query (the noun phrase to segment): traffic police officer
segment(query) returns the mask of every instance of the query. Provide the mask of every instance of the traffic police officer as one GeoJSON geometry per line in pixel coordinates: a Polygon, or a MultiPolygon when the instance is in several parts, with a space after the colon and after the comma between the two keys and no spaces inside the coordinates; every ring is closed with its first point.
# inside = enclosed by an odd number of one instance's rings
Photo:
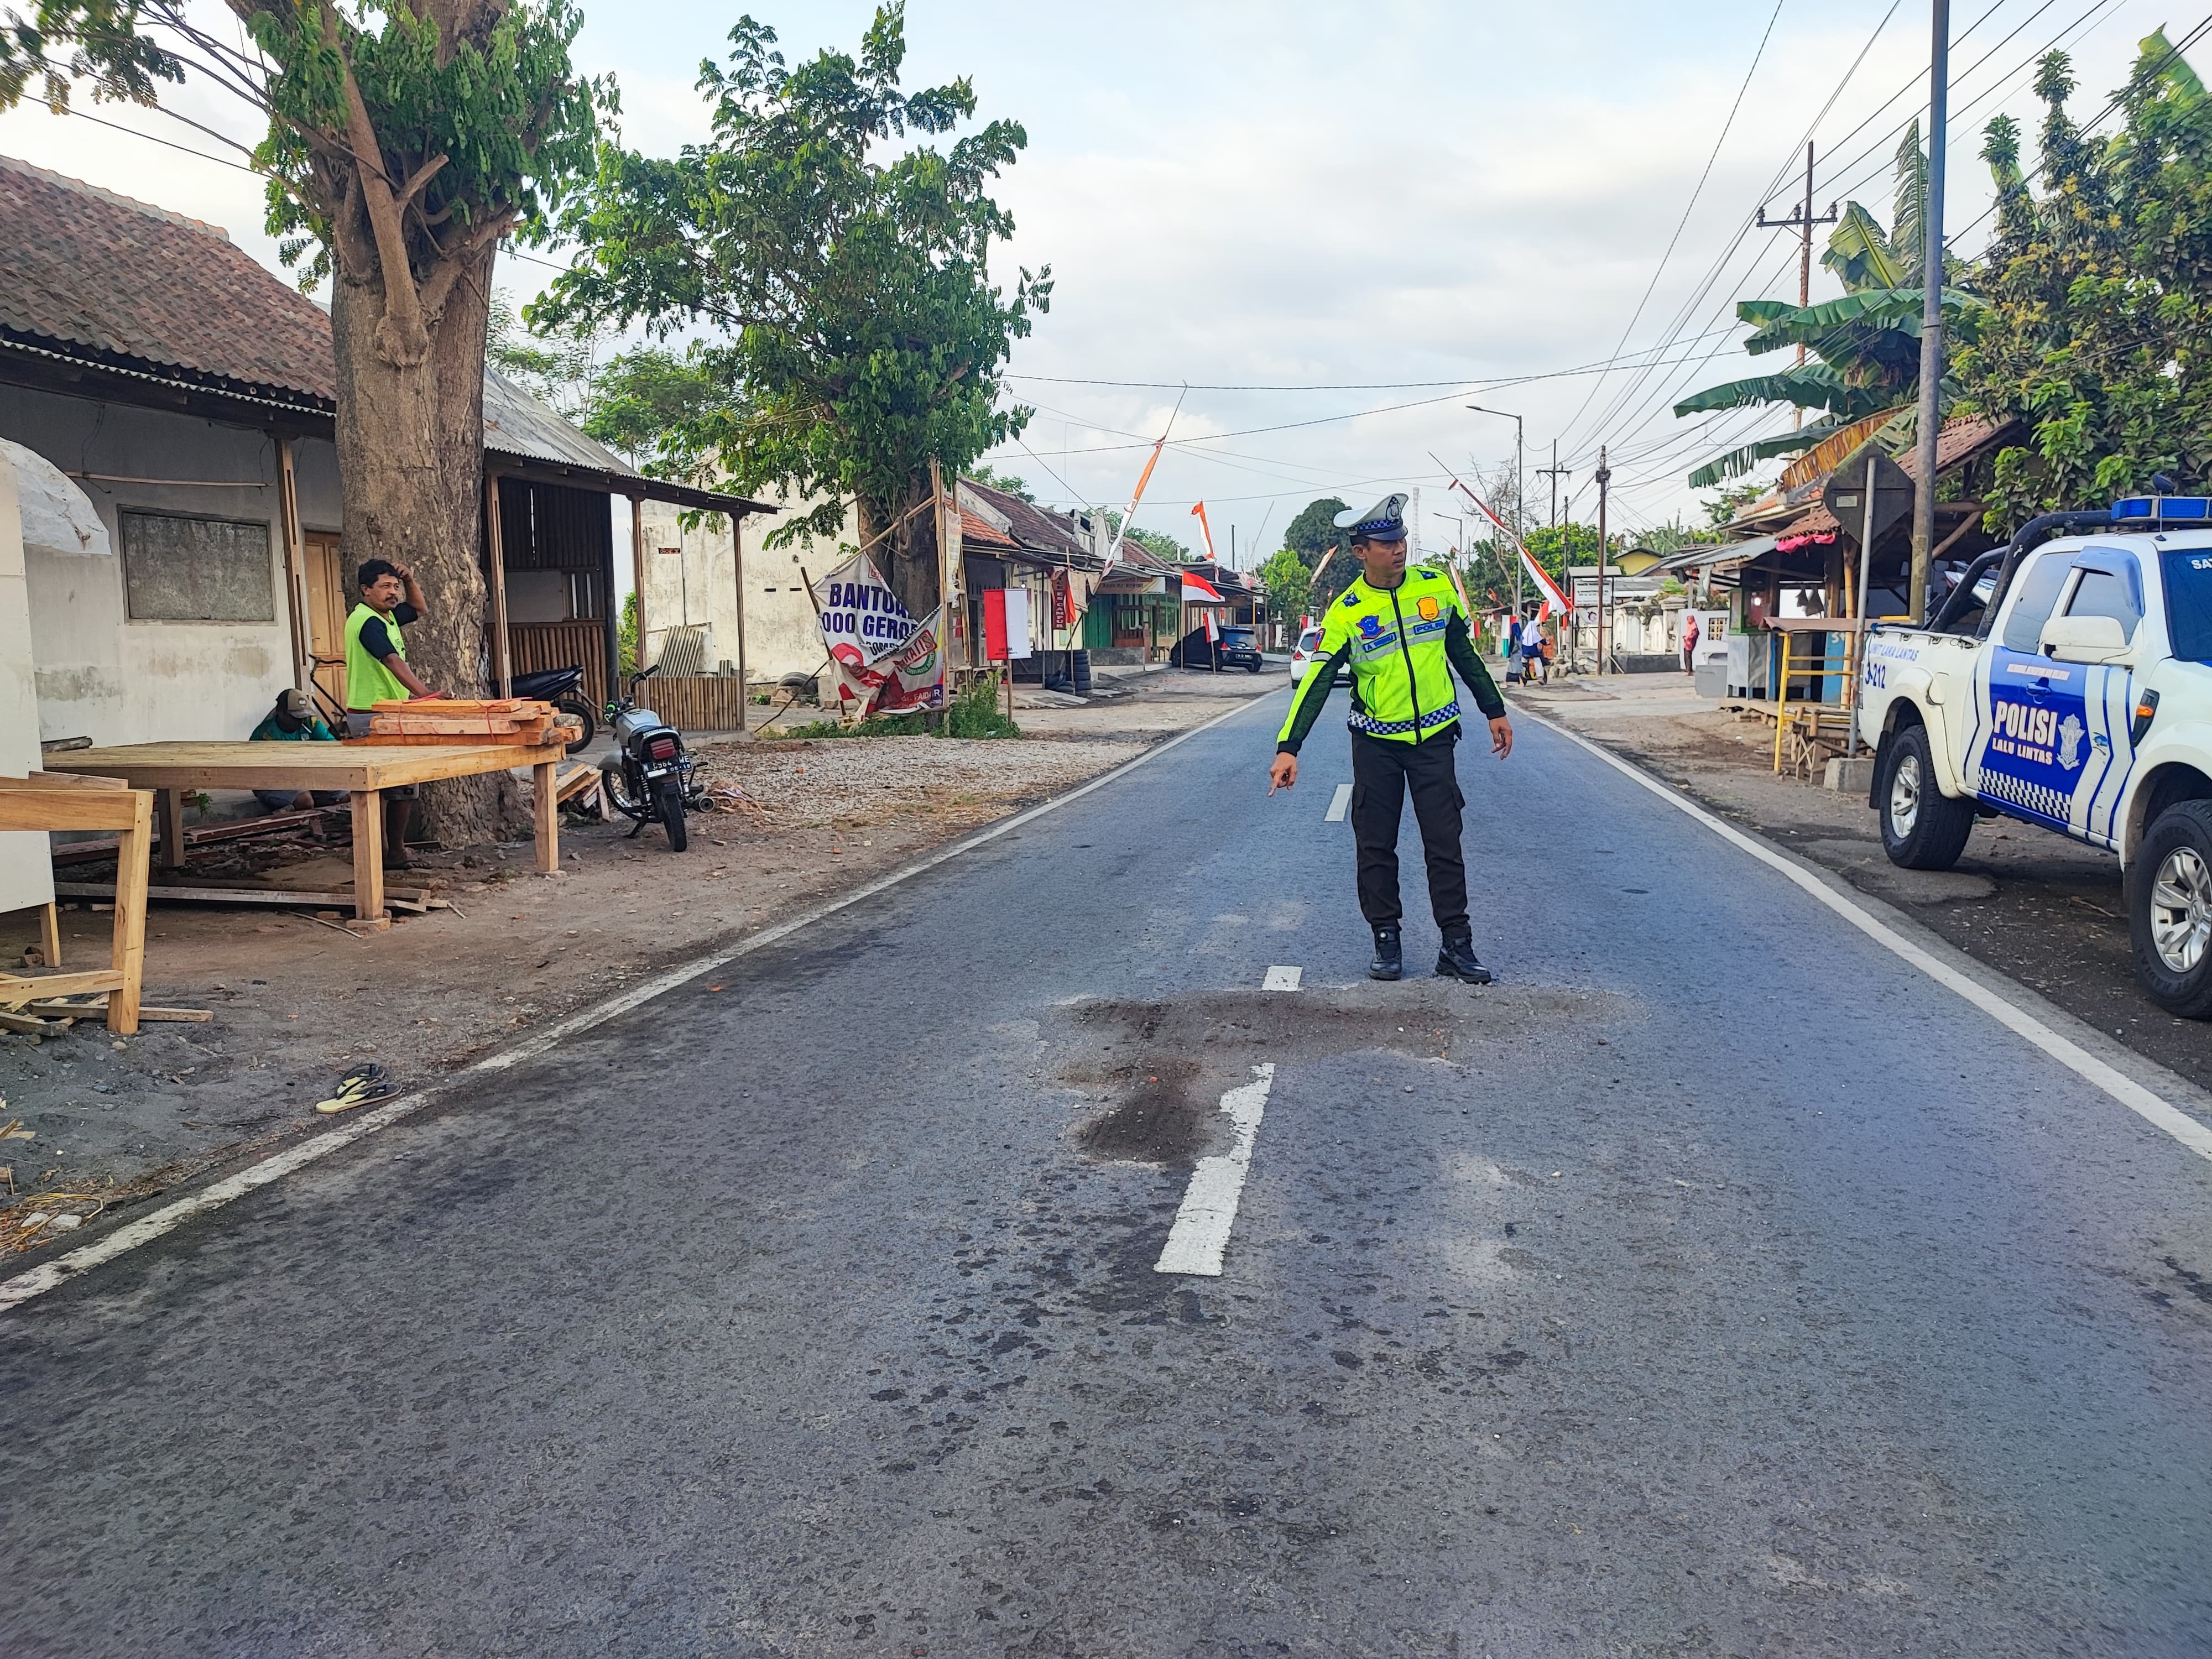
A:
{"type": "Polygon", "coordinates": [[[1367,511],[1337,515],[1363,571],[1328,609],[1321,640],[1279,734],[1269,789],[1295,786],[1298,751],[1331,693],[1337,672],[1349,664],[1352,685],[1352,739],[1353,787],[1350,815],[1358,847],[1358,898],[1376,940],[1370,976],[1395,981],[1403,975],[1397,845],[1405,797],[1409,792],[1423,842],[1433,915],[1443,936],[1435,972],[1480,985],[1492,979],[1473,950],[1461,839],[1462,798],[1453,760],[1462,716],[1450,678],[1455,669],[1488,721],[1493,752],[1501,759],[1510,754],[1513,739],[1504,703],[1475,648],[1460,595],[1448,574],[1431,567],[1407,567],[1404,495],[1394,493],[1367,511]]]}

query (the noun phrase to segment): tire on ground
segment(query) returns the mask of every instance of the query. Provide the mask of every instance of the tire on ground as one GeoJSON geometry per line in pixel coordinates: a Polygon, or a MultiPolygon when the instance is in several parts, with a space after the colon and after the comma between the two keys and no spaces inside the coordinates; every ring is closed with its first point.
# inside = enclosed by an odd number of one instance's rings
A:
{"type": "Polygon", "coordinates": [[[2179,854],[2193,854],[2200,871],[2212,872],[2212,800],[2193,799],[2180,802],[2161,812],[2149,829],[2127,871],[2127,907],[2135,969],[2138,983],[2158,1006],[2178,1017],[2197,1019],[2212,1018],[2212,942],[2199,941],[2197,961],[2181,969],[2168,964],[2157,946],[2155,905],[2164,866],[2179,854]]]}
{"type": "Polygon", "coordinates": [[[1954,865],[1967,842],[1977,815],[1972,800],[1946,798],[1938,789],[1925,729],[1917,725],[1899,729],[1890,739],[1876,790],[1882,842],[1891,861],[1902,867],[1918,870],[1946,870],[1954,865]],[[1899,823],[1910,800],[1910,824],[1899,823]]]}
{"type": "Polygon", "coordinates": [[[685,819],[682,787],[675,778],[662,779],[656,787],[654,798],[659,815],[664,825],[671,851],[684,851],[688,845],[688,830],[685,819]]]}

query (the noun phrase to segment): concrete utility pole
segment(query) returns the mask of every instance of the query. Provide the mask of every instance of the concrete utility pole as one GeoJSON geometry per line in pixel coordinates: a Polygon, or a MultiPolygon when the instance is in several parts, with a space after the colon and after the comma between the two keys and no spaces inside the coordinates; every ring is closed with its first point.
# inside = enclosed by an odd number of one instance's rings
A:
{"type": "Polygon", "coordinates": [[[1913,623],[1923,623],[1934,541],[1936,485],[1940,417],[1940,383],[1942,369],[1942,311],[1944,185],[1948,106],[1948,0],[1933,0],[1929,153],[1923,205],[1923,300],[1918,409],[1917,488],[1915,492],[1908,611],[1913,623]]]}
{"type": "Polygon", "coordinates": [[[1607,515],[1607,489],[1612,474],[1607,461],[1607,447],[1601,445],[1600,464],[1594,475],[1599,487],[1596,603],[1597,672],[1601,676],[1606,672],[1607,627],[1606,594],[1607,515]]]}
{"type": "MultiPolygon", "coordinates": [[[[1786,217],[1770,219],[1762,207],[1758,222],[1759,228],[1793,228],[1800,230],[1802,239],[1799,306],[1802,308],[1809,304],[1809,283],[1813,229],[1816,225],[1837,223],[1838,216],[1836,204],[1832,203],[1826,214],[1816,219],[1814,215],[1814,145],[1808,142],[1805,194],[1802,206],[1786,217]]],[[[1796,363],[1801,369],[1806,362],[1807,348],[1802,341],[1796,348],[1796,363]]],[[[1802,426],[1803,411],[1801,406],[1794,413],[1793,428],[1802,426]]]]}

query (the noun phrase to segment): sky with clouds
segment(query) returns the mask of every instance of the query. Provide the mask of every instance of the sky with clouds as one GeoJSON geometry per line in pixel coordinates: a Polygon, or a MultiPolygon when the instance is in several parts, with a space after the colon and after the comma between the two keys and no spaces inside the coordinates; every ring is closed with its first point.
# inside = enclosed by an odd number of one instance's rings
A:
{"type": "MultiPolygon", "coordinates": [[[[1778,416],[1674,418],[1670,405],[1690,391],[1764,367],[1735,350],[1735,300],[1796,295],[1796,241],[1750,222],[1802,196],[1806,138],[1817,143],[1816,205],[1856,197],[1887,222],[1891,152],[1927,98],[1928,0],[1688,0],[1664,6],[1601,0],[1525,4],[1129,0],[1110,8],[911,0],[908,87],[969,76],[985,118],[1019,119],[1030,146],[997,191],[1018,226],[1000,269],[1053,267],[1053,308],[1016,351],[1010,391],[1036,411],[1023,442],[991,458],[1048,502],[1119,504],[1186,384],[1190,386],[1138,522],[1194,543],[1201,498],[1224,556],[1233,526],[1247,564],[1310,498],[1421,488],[1428,544],[1456,539],[1441,467],[1494,469],[1513,461],[1514,422],[1465,409],[1475,402],[1523,417],[1532,515],[1549,510],[1543,467],[1556,441],[1575,517],[1589,519],[1598,445],[1611,446],[1615,523],[1631,530],[1701,510],[1683,475],[1714,452],[1790,423],[1778,416]]],[[[1953,135],[1947,225],[1958,252],[1977,251],[1990,227],[1979,128],[2000,109],[2034,126],[2033,63],[2053,43],[2075,53],[2077,117],[2096,114],[2152,27],[2179,37],[2199,20],[2153,0],[1964,0],[1953,9],[1953,135]]],[[[221,152],[207,137],[162,114],[88,104],[74,118],[25,107],[0,117],[0,151],[220,225],[275,268],[255,177],[185,151],[221,152]]],[[[618,79],[626,141],[659,153],[704,136],[705,112],[692,82],[738,14],[690,0],[586,1],[579,67],[618,79]]],[[[856,43],[873,9],[863,0],[753,1],[790,58],[856,43]]],[[[243,110],[188,88],[177,112],[251,141],[243,110]]],[[[501,283],[526,297],[553,274],[526,258],[502,258],[501,283]]],[[[1815,264],[1814,296],[1835,289],[1815,264]]]]}

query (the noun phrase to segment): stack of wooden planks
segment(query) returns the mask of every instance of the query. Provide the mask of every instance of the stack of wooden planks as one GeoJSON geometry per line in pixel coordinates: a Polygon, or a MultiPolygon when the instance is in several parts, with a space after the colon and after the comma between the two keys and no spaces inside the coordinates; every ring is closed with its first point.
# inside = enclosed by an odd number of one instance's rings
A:
{"type": "Polygon", "coordinates": [[[449,745],[461,744],[495,744],[537,748],[555,741],[574,741],[581,735],[580,725],[571,717],[559,714],[551,703],[527,699],[420,699],[378,702],[372,707],[369,735],[363,741],[382,744],[449,745]]]}

